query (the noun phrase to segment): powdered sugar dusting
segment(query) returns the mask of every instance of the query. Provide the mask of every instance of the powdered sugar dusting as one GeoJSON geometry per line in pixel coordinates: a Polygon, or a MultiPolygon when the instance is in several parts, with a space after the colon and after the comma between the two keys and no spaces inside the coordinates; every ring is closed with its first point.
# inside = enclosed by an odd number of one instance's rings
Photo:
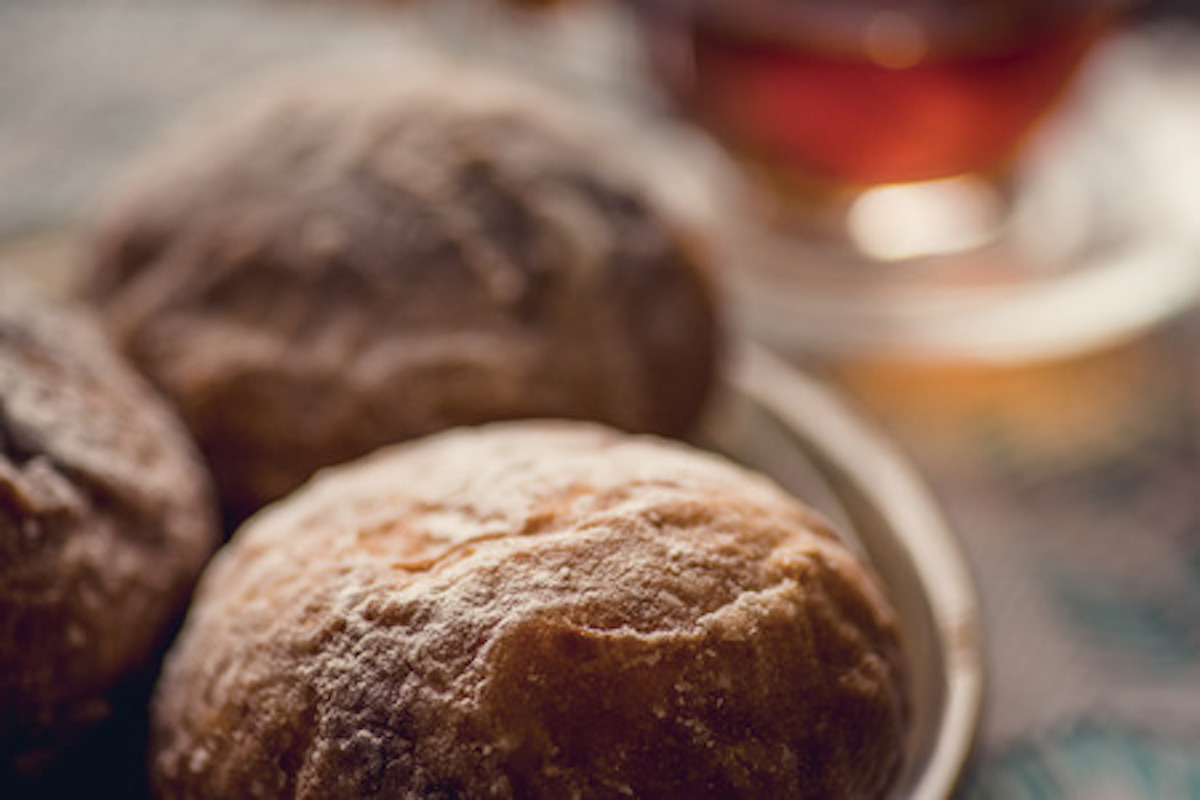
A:
{"type": "Polygon", "coordinates": [[[893,619],[859,584],[870,581],[812,514],[766,480],[684,446],[577,423],[528,422],[459,430],[388,450],[318,477],[298,495],[260,514],[241,531],[206,576],[184,635],[169,663],[156,705],[158,779],[169,793],[213,793],[263,780],[264,792],[294,791],[303,796],[459,793],[563,796],[629,787],[644,793],[660,785],[794,787],[800,778],[878,789],[896,773],[905,709],[893,619]],[[814,735],[814,719],[840,710],[871,732],[814,735]],[[220,769],[194,768],[196,750],[219,755],[220,769]],[[822,672],[844,662],[856,680],[840,683],[822,672]]]}

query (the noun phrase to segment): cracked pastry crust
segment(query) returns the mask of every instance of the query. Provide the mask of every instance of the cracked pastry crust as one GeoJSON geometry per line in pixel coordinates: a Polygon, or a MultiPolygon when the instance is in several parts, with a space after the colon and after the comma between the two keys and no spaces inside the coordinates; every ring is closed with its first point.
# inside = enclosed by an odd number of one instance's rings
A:
{"type": "Polygon", "coordinates": [[[201,565],[216,544],[215,510],[206,474],[182,426],[82,313],[55,306],[8,280],[0,279],[0,775],[7,769],[21,772],[34,753],[54,750],[62,740],[105,718],[111,710],[109,694],[118,682],[145,664],[179,615],[201,565]]]}
{"type": "Polygon", "coordinates": [[[162,797],[748,797],[859,798],[884,796],[900,770],[908,707],[896,621],[872,576],[809,510],[762,477],[685,445],[581,423],[530,421],[457,430],[389,449],[323,473],[298,493],[254,517],[212,563],[156,690],[152,775],[162,797]]]}
{"type": "Polygon", "coordinates": [[[268,85],[149,157],[97,227],[89,286],[121,344],[146,373],[177,402],[213,466],[221,492],[236,518],[295,488],[315,470],[369,452],[378,446],[463,424],[522,417],[588,418],[631,430],[679,435],[694,423],[713,375],[717,339],[713,296],[690,245],[611,152],[618,147],[563,108],[564,99],[508,79],[459,68],[400,70],[341,70],[268,85]]]}

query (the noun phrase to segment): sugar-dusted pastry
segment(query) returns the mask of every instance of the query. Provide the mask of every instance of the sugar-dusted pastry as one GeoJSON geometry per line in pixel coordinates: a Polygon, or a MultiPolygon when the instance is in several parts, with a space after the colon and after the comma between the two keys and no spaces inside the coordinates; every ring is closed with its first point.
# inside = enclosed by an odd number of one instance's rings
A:
{"type": "Polygon", "coordinates": [[[251,519],[212,563],[156,690],[151,772],[161,797],[660,797],[863,798],[884,796],[901,769],[908,706],[896,620],[872,575],[809,510],[764,478],[687,446],[583,423],[526,421],[463,429],[394,447],[322,474],[300,491],[251,519]]]}
{"type": "Polygon", "coordinates": [[[199,457],[178,420],[81,312],[49,304],[10,279],[0,279],[0,786],[6,773],[29,773],[65,742],[111,714],[111,694],[121,681],[145,666],[178,618],[202,563],[216,545],[215,503],[199,457]]]}
{"type": "Polygon", "coordinates": [[[563,98],[509,78],[458,68],[406,71],[336,70],[270,85],[230,105],[147,159],[97,227],[90,286],[125,350],[178,404],[212,463],[222,494],[238,515],[292,490],[317,469],[397,441],[460,424],[533,416],[593,419],[631,430],[681,434],[695,421],[713,373],[716,344],[713,298],[688,242],[640,188],[613,142],[570,113],[563,98]]]}

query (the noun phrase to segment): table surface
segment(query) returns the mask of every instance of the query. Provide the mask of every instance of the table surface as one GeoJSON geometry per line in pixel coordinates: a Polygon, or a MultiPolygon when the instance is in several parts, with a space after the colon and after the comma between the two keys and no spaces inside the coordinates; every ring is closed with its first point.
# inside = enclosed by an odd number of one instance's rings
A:
{"type": "MultiPolygon", "coordinates": [[[[985,617],[989,678],[985,717],[960,795],[971,798],[1200,798],[1200,314],[1191,313],[1136,341],[1065,361],[1009,367],[804,359],[804,366],[836,385],[883,425],[926,477],[963,542],[978,582],[985,617]]],[[[408,43],[391,11],[365,5],[241,0],[0,0],[0,238],[10,243],[1,257],[44,265],[50,280],[73,257],[60,232],[79,228],[123,163],[152,141],[186,109],[259,73],[327,57],[394,55],[408,43]]]]}

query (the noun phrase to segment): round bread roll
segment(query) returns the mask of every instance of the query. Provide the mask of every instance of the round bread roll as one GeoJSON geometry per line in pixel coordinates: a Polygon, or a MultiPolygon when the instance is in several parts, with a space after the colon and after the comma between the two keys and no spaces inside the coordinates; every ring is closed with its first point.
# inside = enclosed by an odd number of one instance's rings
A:
{"type": "Polygon", "coordinates": [[[151,777],[162,797],[753,797],[858,798],[883,796],[900,771],[908,707],[896,621],[874,579],[809,510],[761,477],[687,446],[577,422],[524,421],[452,431],[390,449],[321,474],[305,488],[250,520],[212,562],[155,691],[151,777]]]}
{"type": "Polygon", "coordinates": [[[592,419],[630,430],[679,435],[694,423],[713,375],[717,337],[712,293],[688,244],[611,156],[614,145],[564,110],[562,98],[511,79],[448,67],[402,72],[346,69],[270,85],[213,115],[148,159],[98,226],[90,284],[123,348],[179,406],[212,464],[220,489],[235,518],[294,489],[317,469],[391,443],[461,424],[535,416],[592,419]]]}
{"type": "Polygon", "coordinates": [[[0,278],[0,775],[32,772],[45,755],[111,714],[111,695],[121,681],[147,664],[179,617],[201,565],[216,545],[215,504],[200,460],[181,425],[82,313],[55,305],[0,278]]]}

